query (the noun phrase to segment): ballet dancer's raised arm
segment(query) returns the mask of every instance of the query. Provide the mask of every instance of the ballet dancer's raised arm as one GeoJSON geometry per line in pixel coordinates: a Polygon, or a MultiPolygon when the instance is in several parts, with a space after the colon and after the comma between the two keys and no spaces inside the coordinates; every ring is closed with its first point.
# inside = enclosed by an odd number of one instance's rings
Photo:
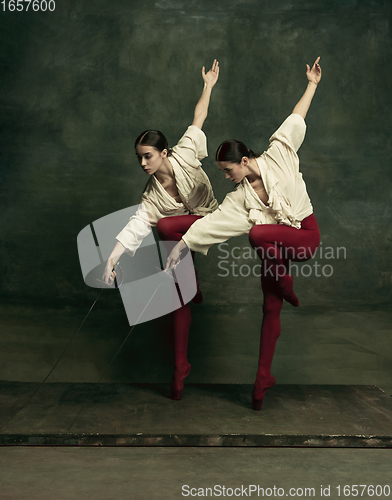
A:
{"type": "Polygon", "coordinates": [[[308,84],[306,89],[303,95],[299,101],[294,108],[292,114],[298,114],[305,119],[306,115],[311,103],[318,84],[321,79],[321,68],[319,64],[320,57],[318,57],[315,62],[311,69],[307,63],[307,72],[308,84]]]}
{"type": "MultiPolygon", "coordinates": [[[[193,125],[201,129],[207,116],[211,94],[211,92],[218,79],[219,73],[219,62],[215,59],[210,70],[205,74],[205,67],[202,68],[202,76],[204,83],[204,87],[201,96],[196,105],[194,112],[193,125]]],[[[112,284],[116,275],[114,267],[122,255],[126,250],[124,246],[118,241],[117,241],[112,252],[109,257],[101,280],[110,285],[112,284]]],[[[162,165],[168,166],[169,177],[175,177],[169,164],[167,158],[167,150],[163,150],[166,152],[162,158],[162,165]]],[[[160,170],[161,167],[157,167],[156,171],[160,170]]]]}
{"type": "Polygon", "coordinates": [[[195,108],[193,121],[192,125],[196,126],[201,129],[207,116],[211,93],[212,89],[216,83],[218,79],[219,73],[219,62],[215,59],[211,68],[206,74],[204,65],[202,71],[202,75],[204,82],[204,87],[200,98],[195,108]]]}

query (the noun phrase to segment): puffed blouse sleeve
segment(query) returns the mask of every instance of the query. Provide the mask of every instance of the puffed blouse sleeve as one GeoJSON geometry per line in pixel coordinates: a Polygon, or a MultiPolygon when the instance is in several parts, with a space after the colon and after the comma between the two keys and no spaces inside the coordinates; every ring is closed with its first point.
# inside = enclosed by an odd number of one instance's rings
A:
{"type": "Polygon", "coordinates": [[[298,175],[299,169],[299,161],[297,153],[304,139],[306,130],[306,125],[304,120],[300,114],[291,114],[282,124],[274,134],[270,138],[270,142],[268,150],[263,155],[267,160],[271,160],[274,169],[276,173],[288,174],[294,176],[298,175]]]}
{"type": "Polygon", "coordinates": [[[249,220],[249,213],[245,206],[245,195],[243,186],[239,185],[235,190],[227,195],[222,203],[215,211],[196,221],[192,225],[182,238],[186,244],[190,249],[207,255],[209,248],[214,244],[222,243],[233,237],[242,235],[248,233],[253,225],[249,220]]]}
{"type": "Polygon", "coordinates": [[[153,203],[148,194],[144,194],[141,199],[139,207],[134,216],[130,218],[127,224],[123,229],[115,238],[121,243],[130,255],[133,256],[145,237],[149,235],[152,229],[152,226],[156,226],[157,222],[163,215],[160,211],[157,205],[153,203]]]}
{"type": "Polygon", "coordinates": [[[177,144],[177,145],[173,147],[172,152],[180,157],[186,164],[188,166],[195,168],[199,168],[201,164],[200,160],[208,156],[207,147],[207,141],[204,132],[195,125],[188,126],[188,128],[177,144]]]}

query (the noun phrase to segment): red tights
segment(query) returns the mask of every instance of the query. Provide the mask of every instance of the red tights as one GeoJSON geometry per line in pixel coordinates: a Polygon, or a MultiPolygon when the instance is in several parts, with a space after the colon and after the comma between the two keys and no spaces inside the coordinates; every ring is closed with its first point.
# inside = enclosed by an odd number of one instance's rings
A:
{"type": "MultiPolygon", "coordinates": [[[[173,312],[174,349],[175,361],[175,366],[173,378],[170,385],[172,399],[181,399],[183,388],[183,381],[190,372],[191,366],[187,359],[188,336],[191,323],[191,312],[189,302],[173,312]]],[[[182,237],[193,223],[202,216],[188,215],[176,216],[163,218],[158,221],[157,226],[158,236],[164,241],[180,241],[182,237]]],[[[197,304],[203,300],[197,283],[197,293],[193,300],[197,304]]],[[[195,252],[191,252],[193,260],[195,252]]]]}
{"type": "Polygon", "coordinates": [[[250,243],[256,250],[261,259],[262,267],[261,283],[264,297],[259,359],[256,380],[252,394],[253,408],[257,410],[261,409],[262,402],[267,389],[275,384],[275,380],[271,373],[271,367],[276,344],[281,329],[280,318],[280,313],[284,299],[294,305],[300,305],[292,289],[292,277],[288,274],[290,261],[305,261],[311,258],[317,250],[320,240],[320,234],[315,215],[311,214],[301,222],[301,229],[280,225],[257,225],[252,228],[249,234],[250,243]]]}

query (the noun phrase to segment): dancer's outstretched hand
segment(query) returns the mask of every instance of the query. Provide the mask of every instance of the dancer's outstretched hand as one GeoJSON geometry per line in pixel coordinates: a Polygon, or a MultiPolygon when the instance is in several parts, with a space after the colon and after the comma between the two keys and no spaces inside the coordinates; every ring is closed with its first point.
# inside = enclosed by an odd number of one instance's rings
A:
{"type": "Polygon", "coordinates": [[[219,73],[219,62],[215,59],[211,68],[208,72],[209,73],[205,73],[205,68],[203,65],[202,72],[202,76],[204,81],[206,85],[212,88],[216,83],[218,79],[219,73]]]}
{"type": "Polygon", "coordinates": [[[166,264],[164,271],[166,271],[170,268],[174,268],[180,261],[180,251],[178,250],[177,245],[173,248],[167,259],[166,264]]]}
{"type": "Polygon", "coordinates": [[[310,83],[311,82],[316,84],[316,85],[320,82],[321,78],[321,74],[322,74],[320,65],[319,64],[320,57],[318,57],[315,62],[312,68],[310,69],[309,65],[307,63],[307,77],[310,83]]]}
{"type": "Polygon", "coordinates": [[[183,249],[187,248],[187,247],[184,241],[180,240],[174,247],[170,253],[167,259],[166,265],[164,271],[166,271],[170,268],[174,268],[180,261],[180,255],[183,249]]]}
{"type": "Polygon", "coordinates": [[[102,282],[111,286],[113,285],[114,280],[116,276],[116,272],[115,272],[113,263],[112,259],[108,259],[102,278],[102,282]]]}

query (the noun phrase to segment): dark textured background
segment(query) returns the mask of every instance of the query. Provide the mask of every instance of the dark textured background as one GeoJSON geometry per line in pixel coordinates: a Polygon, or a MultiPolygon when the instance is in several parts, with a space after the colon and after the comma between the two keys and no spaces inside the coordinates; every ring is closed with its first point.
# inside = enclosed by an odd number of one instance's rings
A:
{"type": "MultiPolygon", "coordinates": [[[[0,13],[1,67],[0,90],[1,108],[0,207],[1,221],[1,278],[3,367],[0,377],[20,380],[41,379],[50,368],[98,294],[84,285],[81,275],[75,237],[89,222],[136,203],[147,180],[134,158],[133,139],[145,128],[160,128],[173,146],[191,121],[202,88],[201,67],[219,59],[221,71],[205,126],[210,156],[202,162],[220,202],[233,187],[213,164],[214,152],[222,140],[234,136],[255,150],[264,151],[269,137],[291,111],[306,87],[305,63],[312,64],[320,54],[323,76],[307,118],[308,133],[299,152],[302,170],[320,227],[323,247],[346,247],[346,259],[315,258],[320,265],[332,264],[332,277],[299,277],[295,285],[304,308],[302,313],[285,306],[283,314],[284,324],[296,332],[311,331],[313,323],[329,332],[320,341],[321,351],[335,342],[331,338],[343,325],[333,311],[356,311],[355,321],[347,320],[352,337],[337,344],[362,345],[352,323],[370,322],[364,338],[371,344],[373,319],[363,320],[357,315],[366,310],[388,310],[391,297],[391,81],[391,3],[385,0],[303,1],[210,0],[106,1],[62,0],[54,13],[0,13]],[[328,312],[330,318],[326,325],[322,317],[328,312]]],[[[261,310],[261,291],[257,278],[218,277],[219,249],[214,247],[207,256],[196,259],[205,300],[194,312],[191,353],[205,368],[197,380],[249,381],[255,369],[261,310]]],[[[110,357],[103,346],[113,341],[112,352],[128,330],[119,294],[106,292],[91,315],[101,316],[99,327],[86,325],[74,353],[59,379],[93,380],[110,357]]],[[[114,379],[159,380],[170,373],[170,323],[166,318],[139,327],[141,334],[130,340],[118,362],[114,379]],[[162,350],[169,355],[162,361],[162,350]]],[[[340,369],[348,360],[339,347],[331,351],[327,361],[317,361],[305,378],[292,378],[293,368],[304,367],[309,352],[292,337],[291,360],[278,365],[284,353],[277,351],[277,369],[286,381],[329,383],[328,370],[340,369]]],[[[363,375],[364,363],[371,373],[389,365],[391,353],[390,330],[384,325],[377,330],[385,333],[372,367],[355,355],[349,368],[354,383],[372,383],[363,375]]],[[[248,247],[247,237],[230,240],[230,246],[248,247]]],[[[256,265],[258,260],[238,259],[238,265],[256,265]]],[[[330,382],[345,381],[341,372],[330,382]]]]}

